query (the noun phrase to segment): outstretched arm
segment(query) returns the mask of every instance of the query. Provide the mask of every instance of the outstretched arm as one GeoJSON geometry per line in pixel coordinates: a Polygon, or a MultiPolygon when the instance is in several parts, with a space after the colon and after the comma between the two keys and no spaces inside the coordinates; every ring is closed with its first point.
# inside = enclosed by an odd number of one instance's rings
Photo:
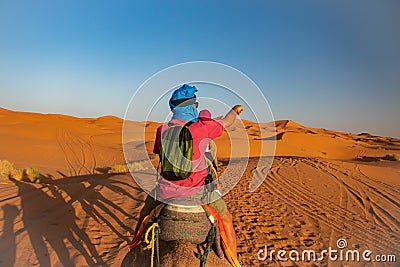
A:
{"type": "Polygon", "coordinates": [[[222,120],[224,128],[225,127],[227,127],[233,124],[235,120],[237,115],[239,115],[244,110],[243,106],[239,105],[236,105],[230,110],[222,120]]]}

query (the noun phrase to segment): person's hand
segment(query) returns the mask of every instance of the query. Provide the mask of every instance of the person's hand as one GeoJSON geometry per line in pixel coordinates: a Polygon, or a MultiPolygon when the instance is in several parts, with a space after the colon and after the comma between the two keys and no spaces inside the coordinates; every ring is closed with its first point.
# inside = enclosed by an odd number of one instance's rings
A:
{"type": "Polygon", "coordinates": [[[241,115],[239,114],[244,111],[244,109],[242,105],[237,105],[235,106],[231,109],[235,111],[237,115],[241,115]]]}
{"type": "Polygon", "coordinates": [[[242,105],[235,105],[226,115],[222,120],[223,125],[224,127],[228,127],[232,125],[235,121],[237,117],[240,113],[244,111],[244,109],[242,105]]]}

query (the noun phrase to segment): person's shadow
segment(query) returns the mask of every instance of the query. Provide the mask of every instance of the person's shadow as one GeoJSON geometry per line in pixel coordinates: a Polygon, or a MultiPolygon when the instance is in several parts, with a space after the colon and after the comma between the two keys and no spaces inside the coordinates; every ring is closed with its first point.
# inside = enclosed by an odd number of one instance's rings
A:
{"type": "Polygon", "coordinates": [[[22,218],[24,227],[28,234],[37,259],[40,266],[49,266],[54,265],[50,261],[48,246],[51,246],[63,266],[74,266],[75,264],[72,260],[67,247],[65,240],[69,241],[80,254],[84,257],[86,261],[85,265],[91,266],[106,265],[97,252],[93,244],[91,244],[89,237],[76,223],[77,218],[71,202],[66,202],[59,189],[53,185],[47,185],[40,188],[32,184],[11,179],[19,188],[19,195],[21,199],[21,207],[23,214],[22,218]]]}
{"type": "Polygon", "coordinates": [[[4,222],[2,234],[0,238],[0,251],[2,251],[2,255],[0,257],[0,266],[14,266],[15,261],[16,257],[16,236],[14,232],[14,220],[18,215],[20,211],[18,209],[15,205],[6,204],[0,208],[3,210],[3,218],[4,222]]]}

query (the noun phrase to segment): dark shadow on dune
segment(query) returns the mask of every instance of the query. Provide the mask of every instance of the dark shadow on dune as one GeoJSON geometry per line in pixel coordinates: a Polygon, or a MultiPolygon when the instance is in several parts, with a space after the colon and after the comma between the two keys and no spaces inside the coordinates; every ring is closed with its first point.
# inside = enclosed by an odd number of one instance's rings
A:
{"type": "Polygon", "coordinates": [[[119,184],[130,187],[131,189],[136,190],[142,191],[142,189],[138,186],[136,184],[136,186],[123,182],[119,181],[115,181],[115,184],[119,184]]]}
{"type": "MultiPolygon", "coordinates": [[[[56,253],[62,266],[74,266],[76,262],[72,255],[78,253],[83,256],[86,261],[81,263],[86,266],[109,266],[104,261],[97,250],[92,235],[90,235],[91,226],[98,225],[105,235],[115,234],[116,243],[125,241],[130,242],[130,237],[125,235],[127,231],[133,232],[132,225],[126,225],[124,218],[130,218],[134,216],[126,211],[119,205],[115,203],[108,196],[116,193],[123,197],[124,201],[131,201],[137,203],[142,203],[144,199],[138,195],[143,192],[133,181],[121,179],[121,177],[113,179],[114,175],[104,174],[61,178],[53,181],[50,176],[44,177],[46,184],[40,185],[11,180],[18,188],[18,195],[21,199],[22,220],[24,225],[24,229],[27,233],[32,247],[40,266],[52,266],[56,263],[50,261],[49,248],[56,253]],[[82,208],[75,211],[76,205],[82,208]],[[76,251],[71,251],[71,244],[76,251]]],[[[4,227],[10,232],[15,216],[11,207],[3,206],[4,212],[7,221],[4,227]]],[[[15,251],[16,247],[14,238],[14,252],[10,252],[13,256],[15,262],[15,251]]]]}
{"type": "Polygon", "coordinates": [[[387,154],[387,155],[380,157],[365,156],[359,157],[354,158],[355,161],[366,162],[386,161],[395,161],[393,162],[399,161],[399,156],[394,154],[387,154]]]}
{"type": "Polygon", "coordinates": [[[118,236],[118,240],[130,242],[130,238],[124,235],[128,231],[133,232],[132,225],[127,226],[116,214],[116,210],[125,217],[132,217],[132,214],[128,213],[118,205],[111,199],[106,198],[100,191],[105,190],[110,190],[127,198],[127,201],[139,202],[139,203],[143,202],[143,199],[136,197],[123,188],[126,187],[140,190],[133,185],[122,181],[110,179],[115,175],[109,174],[98,175],[90,175],[71,177],[57,181],[55,184],[64,192],[72,198],[68,202],[70,205],[75,202],[79,203],[85,212],[87,219],[90,218],[94,219],[98,223],[104,225],[113,233],[118,236]],[[124,230],[123,232],[116,230],[116,224],[124,230]],[[106,214],[112,219],[107,219],[104,215],[106,214]]]}
{"type": "Polygon", "coordinates": [[[354,158],[355,161],[368,162],[370,162],[379,161],[379,157],[372,157],[364,156],[362,157],[358,157],[354,158]]]}
{"type": "Polygon", "coordinates": [[[0,208],[3,210],[3,221],[4,219],[3,233],[0,239],[0,251],[2,251],[2,255],[0,257],[0,266],[14,266],[16,254],[16,236],[14,232],[14,222],[20,211],[18,209],[15,205],[6,204],[0,208]]]}
{"type": "MultiPolygon", "coordinates": [[[[85,183],[90,185],[86,187],[86,192],[94,192],[100,198],[93,200],[96,201],[100,200],[108,203],[111,207],[116,209],[120,209],[120,207],[114,203],[105,198],[101,193],[98,193],[98,187],[104,187],[113,191],[124,195],[135,201],[143,201],[143,199],[135,197],[122,187],[123,186],[128,187],[134,190],[139,191],[143,191],[140,187],[134,183],[132,177],[132,183],[128,183],[123,181],[113,180],[112,177],[121,174],[99,174],[97,175],[87,175],[81,176],[69,177],[65,179],[61,179],[53,182],[53,184],[58,186],[64,189],[63,184],[74,184],[85,183]]],[[[95,197],[91,196],[90,198],[92,199],[95,197]]],[[[125,212],[121,210],[122,214],[125,212]]]]}
{"type": "MultiPolygon", "coordinates": [[[[128,196],[130,198],[135,201],[139,201],[140,202],[144,200],[138,198],[134,196],[124,189],[114,184],[109,184],[108,187],[109,188],[114,191],[123,194],[124,196],[128,196]]],[[[139,191],[142,191],[142,189],[138,188],[132,188],[139,191]]]]}
{"type": "Polygon", "coordinates": [[[21,207],[23,214],[22,218],[25,229],[29,236],[31,244],[38,260],[40,266],[50,266],[55,265],[50,262],[49,253],[46,243],[54,250],[63,266],[73,266],[74,263],[70,257],[69,252],[64,240],[68,240],[84,257],[88,266],[95,266],[99,264],[104,264],[91,243],[86,233],[77,226],[75,211],[71,204],[66,202],[58,188],[52,185],[48,185],[41,188],[36,188],[33,184],[22,182],[12,179],[12,180],[18,187],[20,192],[32,191],[36,194],[28,198],[24,198],[25,193],[20,193],[21,201],[21,207]],[[86,246],[91,253],[91,256],[85,248],[86,246]]]}
{"type": "Polygon", "coordinates": [[[254,138],[254,140],[260,140],[269,141],[282,140],[283,136],[286,133],[280,133],[274,136],[262,138],[254,138]]]}
{"type": "Polygon", "coordinates": [[[56,172],[59,173],[62,177],[66,178],[67,177],[63,172],[59,171],[56,172]]]}
{"type": "MultiPolygon", "coordinates": [[[[110,200],[104,197],[101,193],[97,191],[96,187],[97,185],[95,183],[86,188],[83,184],[77,184],[81,186],[80,191],[87,191],[88,194],[75,194],[76,197],[73,198],[68,202],[72,203],[77,201],[81,204],[82,208],[88,216],[93,218],[99,223],[105,223],[121,240],[130,241],[126,237],[115,228],[115,223],[108,220],[102,215],[102,211],[103,212],[111,216],[112,218],[119,226],[124,227],[124,223],[112,212],[110,208],[112,208],[119,211],[126,216],[130,216],[123,209],[114,203],[110,200]]],[[[64,191],[68,194],[69,193],[65,187],[64,191]]]]}
{"type": "Polygon", "coordinates": [[[110,167],[106,167],[102,168],[98,167],[100,168],[95,168],[95,170],[102,174],[107,174],[109,170],[113,169],[110,167]]]}
{"type": "Polygon", "coordinates": [[[121,185],[135,189],[139,189],[132,185],[121,181],[116,181],[109,178],[115,175],[109,174],[105,174],[101,175],[90,175],[71,177],[57,181],[56,183],[59,188],[72,198],[67,203],[79,202],[83,210],[86,212],[87,216],[92,218],[99,223],[105,223],[110,230],[117,235],[119,239],[129,242],[129,238],[115,228],[116,223],[117,224],[126,230],[132,230],[115,214],[115,210],[118,211],[126,217],[132,217],[132,215],[128,213],[110,199],[106,198],[100,191],[104,189],[110,190],[126,197],[135,202],[142,202],[143,199],[134,196],[124,189],[121,185]],[[112,221],[107,220],[104,216],[104,214],[108,214],[112,219],[112,221]],[[75,185],[73,187],[67,186],[71,183],[75,185]],[[76,194],[77,191],[83,192],[80,194],[76,194]]]}

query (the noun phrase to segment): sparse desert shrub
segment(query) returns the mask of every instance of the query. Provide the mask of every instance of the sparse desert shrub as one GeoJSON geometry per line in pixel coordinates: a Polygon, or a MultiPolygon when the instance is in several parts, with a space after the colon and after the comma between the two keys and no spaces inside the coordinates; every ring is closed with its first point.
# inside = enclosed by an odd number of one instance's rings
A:
{"type": "Polygon", "coordinates": [[[127,165],[125,164],[117,164],[119,165],[114,165],[111,170],[108,171],[108,173],[116,174],[125,173],[129,172],[129,169],[127,165]]]}
{"type": "Polygon", "coordinates": [[[147,169],[143,166],[143,162],[141,161],[137,162],[134,162],[130,164],[129,165],[129,169],[132,171],[138,171],[147,169]]]}
{"type": "Polygon", "coordinates": [[[13,165],[14,164],[6,160],[0,160],[0,176],[3,177],[8,177],[14,169],[13,165]]]}
{"type": "Polygon", "coordinates": [[[145,161],[135,161],[137,162],[133,162],[127,165],[125,164],[120,164],[113,166],[111,170],[108,171],[108,173],[115,174],[120,174],[127,173],[131,171],[137,171],[149,169],[144,166],[145,161]]]}
{"type": "Polygon", "coordinates": [[[35,169],[31,167],[30,167],[23,169],[23,180],[34,183],[40,183],[41,181],[41,177],[39,172],[35,169]]]}
{"type": "Polygon", "coordinates": [[[388,154],[384,156],[383,159],[391,161],[400,161],[400,155],[396,154],[388,154]]]}
{"type": "Polygon", "coordinates": [[[17,169],[13,169],[10,173],[9,176],[14,179],[19,181],[23,181],[23,172],[21,170],[17,169]]]}
{"type": "Polygon", "coordinates": [[[6,160],[0,160],[0,178],[5,179],[11,178],[19,181],[23,181],[35,183],[40,183],[41,181],[41,176],[39,172],[35,169],[31,167],[26,168],[22,171],[13,167],[13,163],[10,162],[6,160]]]}

